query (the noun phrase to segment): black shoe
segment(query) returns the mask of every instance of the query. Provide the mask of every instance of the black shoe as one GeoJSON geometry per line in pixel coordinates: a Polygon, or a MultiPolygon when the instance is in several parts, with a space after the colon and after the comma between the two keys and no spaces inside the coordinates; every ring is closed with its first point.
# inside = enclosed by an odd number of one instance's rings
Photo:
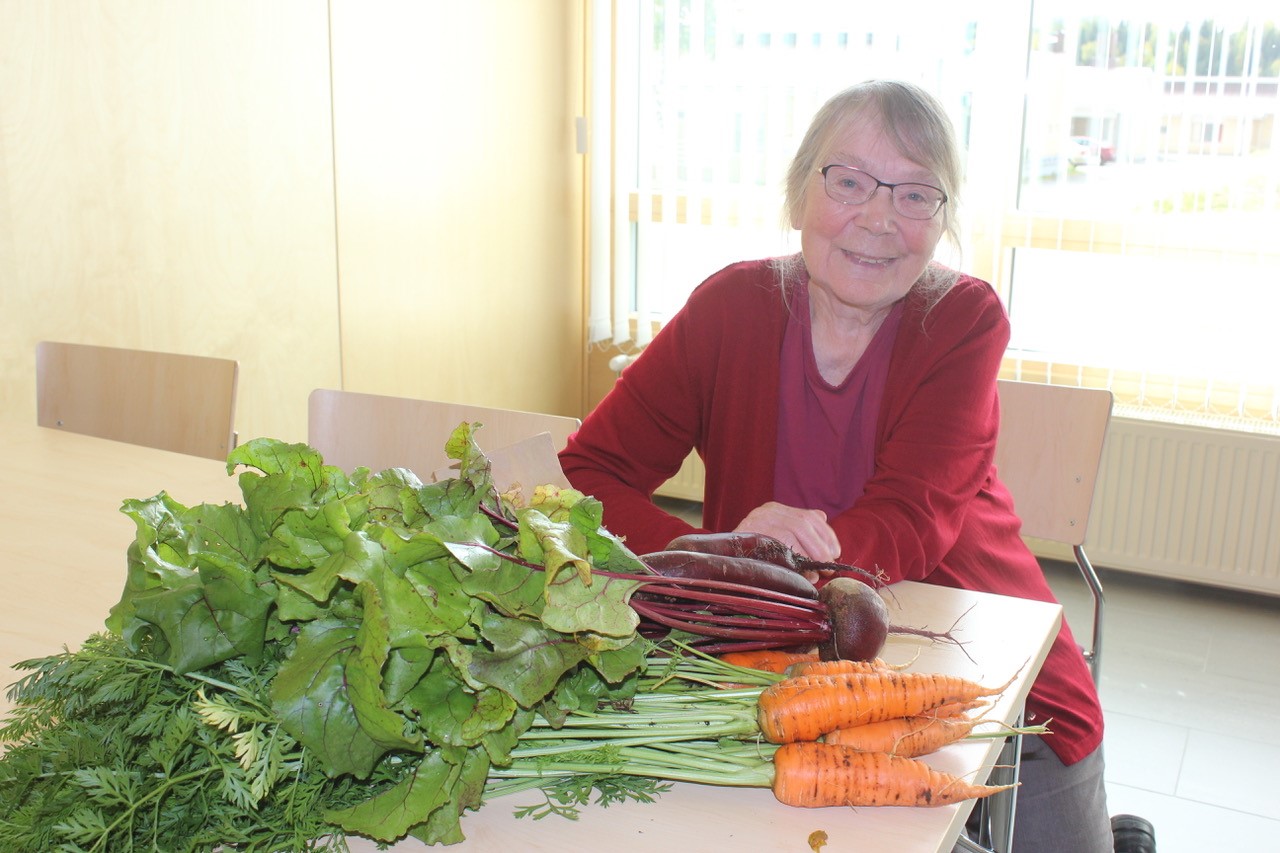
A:
{"type": "Polygon", "coordinates": [[[1114,853],[1155,853],[1156,847],[1153,825],[1148,821],[1135,815],[1122,814],[1111,817],[1111,823],[1114,839],[1114,853]]]}

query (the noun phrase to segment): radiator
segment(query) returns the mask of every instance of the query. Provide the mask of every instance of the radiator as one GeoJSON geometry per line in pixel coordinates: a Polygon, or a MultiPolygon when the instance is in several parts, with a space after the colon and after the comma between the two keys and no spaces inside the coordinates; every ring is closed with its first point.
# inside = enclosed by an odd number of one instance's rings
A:
{"type": "MultiPolygon", "coordinates": [[[[1095,566],[1241,590],[1280,595],[1280,437],[1210,429],[1118,417],[1111,420],[1084,547],[1095,566]]],[[[687,459],[679,473],[657,491],[664,496],[701,501],[703,468],[696,455],[687,459]]],[[[1031,540],[1030,545],[1039,556],[1070,560],[1070,548],[1031,540]]]]}
{"type": "Polygon", "coordinates": [[[1222,587],[1280,595],[1280,437],[1219,430],[1116,417],[1111,422],[1104,451],[1085,546],[1092,562],[1101,567],[1161,576],[1222,587]]]}

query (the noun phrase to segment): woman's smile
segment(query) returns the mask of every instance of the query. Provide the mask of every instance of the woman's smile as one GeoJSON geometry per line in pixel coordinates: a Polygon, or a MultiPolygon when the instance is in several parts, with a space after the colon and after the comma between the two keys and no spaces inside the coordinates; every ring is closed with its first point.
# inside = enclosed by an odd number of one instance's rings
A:
{"type": "Polygon", "coordinates": [[[845,249],[841,249],[845,257],[857,264],[865,266],[884,267],[892,263],[897,258],[893,257],[881,257],[873,256],[845,249]]]}

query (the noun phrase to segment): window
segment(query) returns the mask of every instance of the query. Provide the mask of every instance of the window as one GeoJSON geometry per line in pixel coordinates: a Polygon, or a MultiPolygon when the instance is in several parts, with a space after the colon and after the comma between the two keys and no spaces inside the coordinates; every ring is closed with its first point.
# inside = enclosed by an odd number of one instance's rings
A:
{"type": "Polygon", "coordinates": [[[1277,391],[1280,386],[1280,350],[1270,329],[1280,312],[1280,291],[1268,283],[1280,279],[1280,253],[1269,236],[1280,223],[1280,91],[1280,18],[1261,3],[1214,4],[1191,18],[1155,4],[1131,3],[1111,12],[1040,1],[1032,6],[1023,164],[1016,207],[1001,212],[992,241],[992,278],[1008,301],[1014,331],[1009,374],[1025,378],[1106,385],[1116,393],[1119,410],[1204,424],[1280,431],[1277,391]]]}
{"type": "Polygon", "coordinates": [[[1280,90],[1280,16],[1257,0],[1216,3],[1188,16],[1153,0],[1113,3],[1040,0],[1018,4],[903,4],[875,11],[839,0],[613,0],[596,7],[613,13],[601,53],[613,79],[592,81],[612,94],[612,180],[595,181],[598,219],[592,228],[593,258],[610,257],[593,272],[592,339],[642,345],[699,281],[730,261],[796,251],[792,232],[781,223],[782,173],[814,110],[839,88],[873,76],[907,78],[935,92],[947,106],[966,152],[967,182],[958,207],[964,242],[940,259],[992,282],[1008,305],[1014,330],[1005,376],[1111,387],[1119,411],[1280,433],[1280,350],[1273,331],[1280,308],[1280,90]]]}

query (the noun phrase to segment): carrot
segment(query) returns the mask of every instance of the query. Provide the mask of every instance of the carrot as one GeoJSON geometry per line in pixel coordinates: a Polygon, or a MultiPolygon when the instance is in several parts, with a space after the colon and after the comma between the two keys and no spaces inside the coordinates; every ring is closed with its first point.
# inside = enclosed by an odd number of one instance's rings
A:
{"type": "Polygon", "coordinates": [[[838,659],[834,660],[818,660],[816,656],[812,660],[795,662],[786,673],[791,676],[810,675],[827,675],[831,674],[873,672],[896,669],[879,658],[867,661],[838,659]]]}
{"type": "Polygon", "coordinates": [[[774,796],[783,804],[800,807],[853,806],[942,806],[991,795],[1014,786],[974,785],[949,774],[935,770],[919,760],[874,752],[860,752],[849,747],[812,742],[784,744],[773,755],[775,777],[773,785],[774,796]]]}
{"type": "Polygon", "coordinates": [[[939,674],[885,671],[868,673],[796,676],[766,687],[761,691],[757,704],[757,718],[762,735],[772,743],[812,741],[829,732],[886,719],[919,715],[946,703],[964,702],[1001,693],[1013,680],[997,688],[988,688],[964,678],[939,674]]]}
{"type": "Polygon", "coordinates": [[[817,651],[808,653],[790,652],[777,649],[766,649],[753,651],[729,652],[719,656],[720,660],[729,664],[778,674],[782,674],[793,664],[808,662],[818,662],[817,651]]]}
{"type": "Polygon", "coordinates": [[[931,753],[968,735],[982,721],[965,718],[941,718],[930,716],[916,716],[886,720],[831,732],[824,736],[824,743],[844,745],[865,752],[880,752],[905,757],[916,757],[931,753]]]}
{"type": "Polygon", "coordinates": [[[975,709],[982,708],[987,705],[986,700],[976,699],[971,701],[946,703],[929,710],[921,716],[926,716],[936,718],[953,718],[960,717],[975,709]]]}

